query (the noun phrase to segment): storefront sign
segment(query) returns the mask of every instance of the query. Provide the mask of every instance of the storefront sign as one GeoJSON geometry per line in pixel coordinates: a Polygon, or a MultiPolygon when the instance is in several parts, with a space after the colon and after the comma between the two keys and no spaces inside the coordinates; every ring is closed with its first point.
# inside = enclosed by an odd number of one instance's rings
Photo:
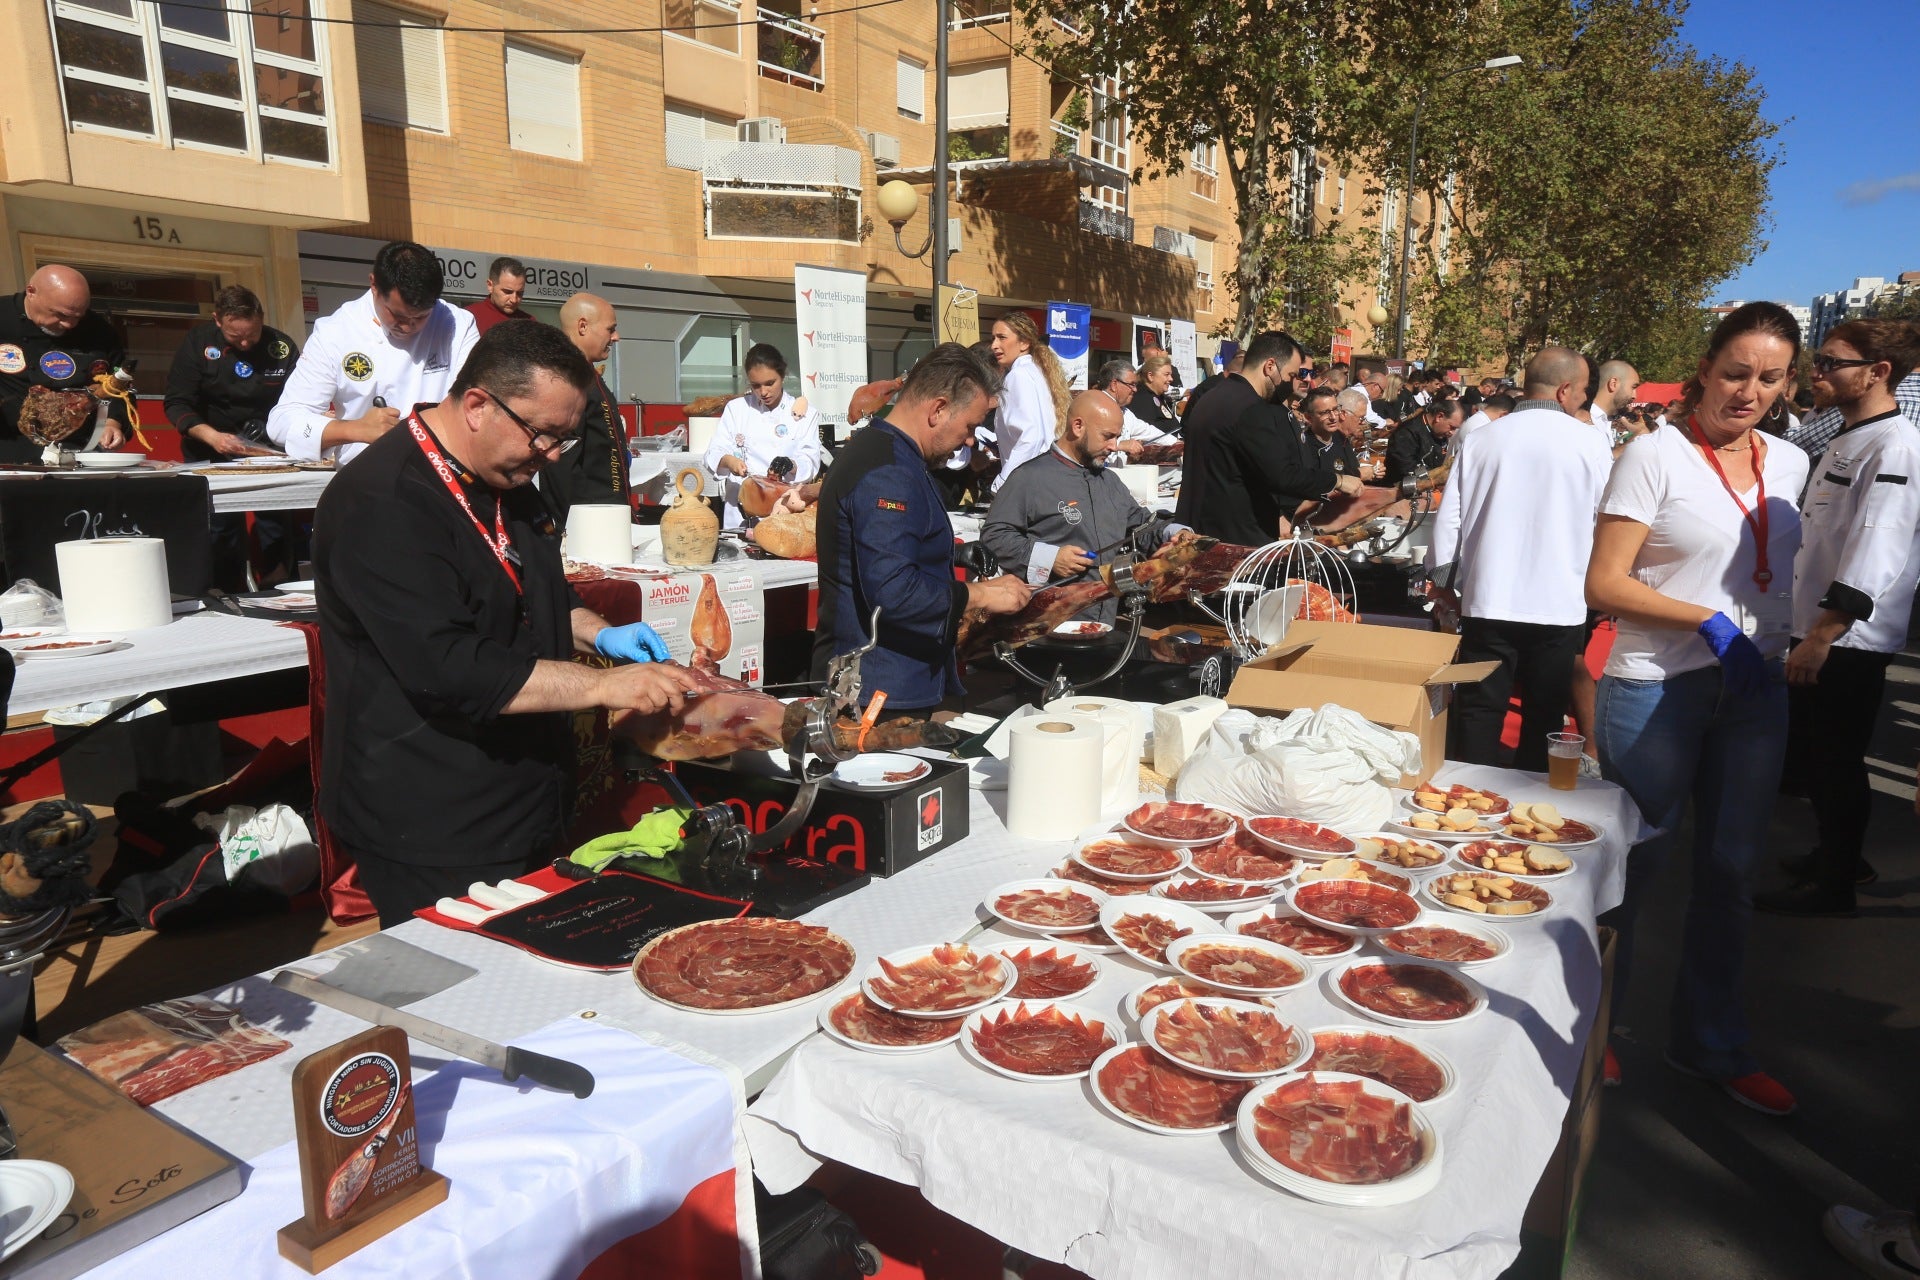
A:
{"type": "Polygon", "coordinates": [[[1092,330],[1091,308],[1086,305],[1067,302],[1050,302],[1046,308],[1046,331],[1048,344],[1061,364],[1070,388],[1077,390],[1088,387],[1088,369],[1092,330]]]}
{"type": "MultiPolygon", "coordinates": [[[[588,289],[588,269],[585,264],[525,257],[521,260],[527,269],[525,300],[563,302],[572,295],[588,289]]],[[[480,254],[459,250],[435,249],[434,254],[441,264],[444,277],[443,292],[450,297],[479,297],[485,295],[488,269],[496,255],[480,254]]]]}
{"type": "Polygon", "coordinates": [[[978,292],[965,286],[941,285],[937,287],[937,302],[940,317],[939,336],[941,342],[954,342],[970,346],[980,340],[978,292]]]}
{"type": "Polygon", "coordinates": [[[1192,387],[1200,380],[1196,364],[1197,332],[1194,323],[1174,318],[1169,323],[1170,354],[1176,371],[1182,385],[1192,387]]]}
{"type": "Polygon", "coordinates": [[[865,273],[796,263],[794,280],[799,363],[803,393],[823,422],[844,422],[852,394],[868,381],[866,326],[867,284],[865,273]]]}

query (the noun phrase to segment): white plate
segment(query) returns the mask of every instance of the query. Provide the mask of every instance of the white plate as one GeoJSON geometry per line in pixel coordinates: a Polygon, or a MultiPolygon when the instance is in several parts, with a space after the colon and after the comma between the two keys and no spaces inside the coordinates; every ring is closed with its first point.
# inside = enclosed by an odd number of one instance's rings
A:
{"type": "Polygon", "coordinates": [[[146,454],[137,453],[96,452],[77,453],[74,460],[78,466],[85,469],[114,471],[135,469],[147,460],[146,454]]]}
{"type": "Polygon", "coordinates": [[[1013,957],[1022,950],[1040,953],[1052,950],[1064,957],[1070,957],[1090,967],[1093,975],[1090,981],[1078,990],[1062,996],[1028,997],[1009,997],[1034,1001],[1061,1000],[1075,1000],[1084,996],[1098,985],[1105,972],[1105,966],[1092,949],[1079,945],[1062,943],[1052,938],[1040,938],[1029,941],[1003,944],[989,948],[1018,966],[1013,957]]]}
{"type": "Polygon", "coordinates": [[[1431,843],[1461,842],[1484,839],[1506,839],[1503,829],[1497,825],[1484,822],[1479,829],[1468,831],[1435,830],[1411,826],[1397,817],[1387,821],[1387,827],[1399,836],[1410,837],[1431,843]]]}
{"type": "MultiPolygon", "coordinates": [[[[1190,874],[1236,884],[1254,884],[1277,887],[1297,876],[1302,868],[1302,860],[1282,852],[1281,856],[1290,858],[1292,863],[1285,872],[1279,875],[1254,879],[1216,874],[1203,870],[1198,864],[1198,855],[1190,857],[1187,870],[1190,874]]],[[[1220,848],[1216,845],[1203,847],[1201,854],[1220,848]]]]}
{"type": "Polygon", "coordinates": [[[1474,968],[1494,963],[1510,954],[1513,945],[1511,936],[1502,930],[1467,920],[1444,920],[1429,918],[1422,924],[1408,927],[1446,928],[1468,935],[1494,948],[1495,955],[1483,959],[1460,961],[1439,959],[1411,955],[1388,946],[1386,941],[1400,931],[1396,930],[1376,937],[1372,941],[1382,955],[1395,959],[1418,959],[1456,969],[1474,968]]]}
{"type": "Polygon", "coordinates": [[[1002,913],[996,906],[998,899],[1006,895],[1030,889],[1058,892],[1063,888],[1069,888],[1093,903],[1097,919],[1097,911],[1108,899],[1108,895],[1097,888],[1074,881],[1055,878],[1037,878],[1011,881],[997,887],[986,895],[983,905],[988,913],[1009,927],[1023,931],[1047,936],[1086,931],[1092,924],[1058,925],[1044,925],[1030,924],[1002,913]]]}
{"type": "Polygon", "coordinates": [[[1168,946],[1168,961],[1175,971],[1188,979],[1231,996],[1246,997],[1279,996],[1307,986],[1314,972],[1313,967],[1305,957],[1278,943],[1252,936],[1200,935],[1178,939],[1168,946]],[[1229,945],[1254,950],[1290,963],[1299,969],[1301,976],[1296,982],[1274,987],[1249,987],[1205,978],[1184,966],[1183,959],[1187,953],[1202,945],[1229,945]]]}
{"type": "Polygon", "coordinates": [[[1257,1084],[1241,1102],[1234,1128],[1240,1148],[1252,1166],[1270,1181],[1306,1199],[1331,1205],[1372,1207],[1406,1203],[1431,1192],[1440,1184],[1442,1161],[1441,1136],[1421,1105],[1393,1088],[1367,1077],[1337,1072],[1301,1072],[1257,1084]],[[1266,1096],[1310,1075],[1329,1082],[1348,1081],[1361,1083],[1367,1093],[1410,1106],[1410,1120],[1422,1154],[1414,1168],[1385,1182],[1372,1184],[1348,1184],[1331,1182],[1292,1170],[1267,1153],[1257,1140],[1254,1113],[1266,1096]]]}
{"type": "MultiPolygon", "coordinates": [[[[1465,845],[1454,846],[1451,865],[1443,869],[1450,871],[1466,871],[1476,874],[1490,876],[1508,876],[1517,881],[1542,885],[1568,879],[1578,867],[1569,859],[1570,865],[1566,871],[1546,873],[1533,872],[1519,873],[1487,869],[1468,862],[1465,857],[1465,845]]],[[[1503,839],[1497,843],[1519,846],[1522,853],[1528,848],[1536,846],[1536,842],[1507,839],[1503,839]]],[[[1537,847],[1559,851],[1561,847],[1556,844],[1538,844],[1537,847]]]]}
{"type": "Polygon", "coordinates": [[[1314,1045],[1311,1035],[1301,1026],[1286,1021],[1271,1008],[1248,1000],[1226,997],[1207,997],[1198,999],[1168,1001],[1154,1007],[1141,1019],[1140,1027],[1142,1042],[1174,1064],[1187,1070],[1214,1078],[1232,1080],[1257,1080],[1294,1071],[1312,1056],[1314,1045]],[[1183,1004],[1192,1004],[1204,1007],[1236,1009],[1261,1014],[1290,1029],[1293,1037],[1293,1051],[1285,1063],[1269,1070],[1253,1072],[1239,1072],[1197,1065],[1176,1056],[1159,1043],[1157,1033],[1160,1022],[1169,1011],[1183,1004]]]}
{"type": "MultiPolygon", "coordinates": [[[[1549,901],[1545,907],[1529,913],[1514,915],[1498,915],[1473,911],[1447,903],[1437,888],[1444,877],[1437,877],[1421,886],[1421,895],[1425,904],[1437,911],[1447,912],[1450,918],[1462,918],[1496,926],[1508,924],[1537,921],[1553,914],[1556,902],[1551,892],[1541,887],[1540,892],[1547,894],[1549,901]]],[[[1481,871],[1469,873],[1485,877],[1497,874],[1481,871]]],[[[1458,871],[1449,874],[1464,874],[1458,871]]]]}
{"type": "Polygon", "coordinates": [[[1088,1074],[1087,1086],[1098,1104],[1110,1114],[1125,1123],[1155,1134],[1178,1137],[1220,1133],[1233,1126],[1231,1120],[1212,1125],[1194,1128],[1175,1128],[1158,1124],[1133,1115],[1108,1098],[1100,1086],[1099,1077],[1102,1070],[1109,1062],[1130,1048],[1137,1048],[1151,1057],[1155,1052],[1145,1047],[1122,1043],[1109,1050],[1093,1063],[1088,1074]]]}
{"type": "Polygon", "coordinates": [[[1120,898],[1110,898],[1101,910],[1101,924],[1115,940],[1125,954],[1140,963],[1161,972],[1175,972],[1171,963],[1151,959],[1132,949],[1114,931],[1114,922],[1124,916],[1142,914],[1160,917],[1200,935],[1220,934],[1224,931],[1218,920],[1183,904],[1170,902],[1147,894],[1120,898]]]}
{"type": "MultiPolygon", "coordinates": [[[[1352,855],[1357,847],[1351,837],[1342,837],[1348,840],[1348,848],[1341,850],[1320,850],[1289,843],[1282,838],[1270,836],[1262,833],[1254,824],[1265,819],[1286,817],[1284,815],[1252,815],[1242,823],[1249,835],[1262,844],[1295,857],[1315,861],[1322,861],[1334,858],[1352,855]]],[[[1344,835],[1334,829],[1318,823],[1312,823],[1336,835],[1344,835]]],[[[1305,819],[1286,819],[1292,821],[1309,822],[1305,819]]]]}
{"type": "Polygon", "coordinates": [[[1226,915],[1271,901],[1281,888],[1281,883],[1268,884],[1240,881],[1232,881],[1192,874],[1189,867],[1188,873],[1157,882],[1150,891],[1149,895],[1192,907],[1212,915],[1226,915]],[[1247,896],[1213,901],[1179,898],[1167,892],[1169,888],[1203,879],[1238,887],[1255,888],[1260,891],[1247,896]]]}
{"type": "Polygon", "coordinates": [[[126,640],[116,637],[100,637],[66,636],[52,637],[8,645],[16,657],[22,660],[40,660],[63,659],[91,656],[127,647],[126,640]],[[57,649],[33,650],[31,645],[56,641],[64,643],[85,642],[75,647],[57,649]]]}
{"type": "Polygon", "coordinates": [[[1146,841],[1129,832],[1123,833],[1110,833],[1077,848],[1070,857],[1073,861],[1093,874],[1124,882],[1156,882],[1171,877],[1185,868],[1190,862],[1190,852],[1186,847],[1146,841]],[[1084,849],[1092,845],[1107,842],[1147,846],[1154,849],[1173,852],[1178,855],[1174,864],[1166,869],[1149,872],[1122,873],[1104,868],[1089,862],[1082,855],[1084,849]]]}
{"type": "Polygon", "coordinates": [[[1009,1016],[1023,1010],[1031,1014],[1038,1014],[1051,1007],[1069,1016],[1078,1016],[1090,1023],[1098,1023],[1114,1042],[1100,1056],[1127,1044],[1123,1029],[1113,1017],[1100,1015],[1090,1008],[1065,999],[1011,1001],[975,1012],[967,1017],[960,1036],[960,1047],[965,1055],[986,1069],[1015,1080],[1044,1083],[1085,1079],[1090,1069],[1066,1074],[1035,1074],[1016,1071],[993,1062],[980,1053],[974,1044],[974,1032],[988,1017],[999,1018],[1003,1013],[1009,1016]]]}
{"type": "Polygon", "coordinates": [[[833,778],[843,785],[862,791],[880,792],[891,791],[923,781],[931,772],[931,763],[924,758],[897,753],[874,753],[861,755],[840,764],[833,771],[833,778]],[[910,775],[902,778],[888,779],[885,775],[890,773],[910,775]]]}
{"type": "MultiPolygon", "coordinates": [[[[1122,821],[1122,826],[1138,842],[1153,844],[1165,848],[1198,848],[1217,843],[1231,833],[1234,827],[1230,825],[1217,836],[1195,839],[1162,837],[1143,832],[1131,823],[1131,812],[1122,821]]],[[[1237,820],[1238,816],[1219,806],[1207,805],[1203,807],[1237,820]]],[[[1164,801],[1146,801],[1136,809],[1152,804],[1185,803],[1164,801]]]]}
{"type": "MultiPolygon", "coordinates": [[[[876,1004],[905,1016],[940,1019],[965,1016],[991,1005],[1004,998],[1018,982],[1018,971],[1012,963],[990,951],[968,946],[970,951],[992,955],[1003,972],[999,990],[991,996],[966,1006],[938,1011],[922,1011],[898,1007],[876,993],[872,985],[876,977],[885,977],[877,961],[869,966],[861,982],[861,988],[876,1004]]],[[[882,957],[891,965],[902,966],[930,955],[936,944],[902,949],[882,957]]]]}
{"type": "Polygon", "coordinates": [[[0,635],[0,647],[12,648],[38,639],[64,634],[64,628],[49,626],[21,627],[6,628],[0,635]]]}
{"type": "Polygon", "coordinates": [[[40,1160],[14,1159],[0,1162],[0,1222],[7,1230],[0,1243],[0,1259],[10,1256],[37,1238],[66,1208],[75,1191],[74,1177],[63,1166],[40,1160]]]}
{"type": "Polygon", "coordinates": [[[1112,633],[1114,629],[1112,624],[1090,620],[1075,620],[1071,619],[1053,628],[1049,635],[1054,640],[1074,642],[1091,642],[1099,640],[1112,633]],[[1081,628],[1095,628],[1085,632],[1081,628]]]}
{"type": "Polygon", "coordinates": [[[309,594],[288,593],[290,594],[250,598],[244,602],[248,607],[279,612],[304,612],[317,610],[317,597],[309,594]]]}
{"type": "MultiPolygon", "coordinates": [[[[687,930],[699,929],[716,922],[697,922],[668,930],[650,941],[637,952],[627,971],[637,989],[650,999],[669,1008],[709,1016],[745,1016],[779,1011],[841,994],[857,972],[858,960],[857,951],[848,973],[831,985],[816,992],[786,1000],[758,1006],[735,1008],[705,1008],[686,1005],[657,994],[639,980],[639,964],[643,957],[667,938],[687,930]]],[[[852,951],[852,945],[835,933],[835,937],[852,951]]],[[[558,961],[549,961],[565,968],[576,968],[558,961]]],[[[549,960],[535,952],[536,959],[549,960]]]]}
{"type": "Polygon", "coordinates": [[[1315,1028],[1309,1034],[1313,1037],[1330,1033],[1383,1036],[1417,1050],[1437,1066],[1442,1074],[1443,1082],[1439,1092],[1419,1104],[1425,1106],[1436,1105],[1452,1097],[1459,1082],[1459,1075],[1450,1060],[1429,1045],[1380,1025],[1342,1024],[1315,1028]]]}
{"type": "Polygon", "coordinates": [[[1326,995],[1338,1004],[1366,1018],[1395,1026],[1417,1029],[1455,1026],[1473,1019],[1486,1010],[1489,1002],[1488,992],[1475,980],[1451,966],[1395,955],[1392,959],[1357,958],[1325,971],[1326,995]],[[1357,967],[1377,964],[1428,968],[1442,973],[1464,986],[1474,1001],[1473,1006],[1466,1014],[1450,1019],[1417,1019],[1377,1012],[1350,998],[1340,984],[1341,978],[1349,971],[1357,967]]]}
{"type": "MultiPolygon", "coordinates": [[[[1253,936],[1240,933],[1241,927],[1258,919],[1288,917],[1304,918],[1290,908],[1279,902],[1255,910],[1245,911],[1228,916],[1225,921],[1228,931],[1238,936],[1253,936]]],[[[1347,944],[1342,950],[1322,955],[1296,952],[1311,964],[1319,965],[1351,957],[1357,953],[1363,944],[1363,938],[1346,934],[1347,944]]]]}
{"type": "Polygon", "coordinates": [[[285,594],[313,594],[317,589],[316,582],[312,580],[297,580],[279,583],[272,589],[277,592],[285,594]]]}
{"type": "MultiPolygon", "coordinates": [[[[1217,991],[1181,974],[1176,973],[1169,976],[1158,976],[1131,990],[1121,1003],[1122,1011],[1137,1023],[1141,1021],[1145,1015],[1140,1011],[1139,1002],[1150,989],[1174,982],[1190,991],[1192,995],[1175,998],[1225,998],[1217,991]]],[[[1276,1001],[1265,997],[1237,996],[1229,998],[1271,1009],[1277,1007],[1276,1001]]]]}
{"type": "Polygon", "coordinates": [[[215,465],[230,467],[286,466],[296,461],[289,456],[280,454],[269,454],[267,455],[253,455],[227,459],[215,465]]]}
{"type": "MultiPolygon", "coordinates": [[[[1429,809],[1414,802],[1411,792],[1399,798],[1401,805],[1408,813],[1425,813],[1439,816],[1445,811],[1429,809]]],[[[1503,820],[1511,810],[1504,808],[1485,812],[1479,816],[1492,820],[1503,820]]]]}
{"type": "MultiPolygon", "coordinates": [[[[1561,840],[1552,842],[1536,841],[1525,841],[1529,843],[1541,843],[1545,847],[1562,850],[1570,850],[1590,847],[1604,838],[1605,833],[1604,828],[1597,823],[1578,819],[1585,826],[1593,830],[1595,834],[1591,839],[1576,841],[1561,840]]],[[[1525,838],[1506,834],[1504,826],[1495,838],[1506,840],[1522,840],[1525,838]]]]}
{"type": "Polygon", "coordinates": [[[880,1045],[858,1040],[846,1035],[831,1023],[831,1013],[846,999],[862,998],[863,993],[856,991],[842,996],[823,1006],[818,1016],[818,1026],[830,1038],[855,1050],[886,1056],[908,1056],[926,1052],[952,1044],[961,1037],[963,1028],[956,1028],[950,1035],[927,1043],[901,1046],[880,1045]]]}
{"type": "Polygon", "coordinates": [[[1363,842],[1367,840],[1396,841],[1415,840],[1438,851],[1441,857],[1435,862],[1423,867],[1405,868],[1383,861],[1376,863],[1384,869],[1405,876],[1413,877],[1445,868],[1453,846],[1417,837],[1410,837],[1405,832],[1389,831],[1374,831],[1359,834],[1353,837],[1361,849],[1354,856],[1371,864],[1377,861],[1367,854],[1363,842]]]}
{"type": "Polygon", "coordinates": [[[1303,895],[1310,899],[1321,892],[1319,886],[1367,883],[1372,889],[1398,894],[1402,892],[1387,886],[1373,885],[1369,882],[1334,880],[1321,880],[1295,886],[1287,892],[1284,901],[1293,912],[1331,931],[1350,934],[1365,938],[1375,937],[1398,928],[1412,927],[1421,923],[1424,913],[1419,899],[1412,893],[1400,894],[1412,902],[1415,912],[1411,919],[1391,926],[1364,926],[1345,924],[1322,918],[1300,902],[1303,895]]]}

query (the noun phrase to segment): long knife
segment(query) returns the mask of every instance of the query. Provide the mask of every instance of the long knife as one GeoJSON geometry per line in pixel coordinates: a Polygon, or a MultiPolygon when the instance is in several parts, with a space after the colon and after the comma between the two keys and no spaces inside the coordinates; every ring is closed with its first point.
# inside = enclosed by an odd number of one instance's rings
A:
{"type": "Polygon", "coordinates": [[[372,1024],[396,1026],[415,1038],[500,1072],[511,1083],[522,1077],[583,1099],[592,1093],[596,1083],[592,1074],[578,1064],[511,1046],[503,1046],[353,994],[297,970],[286,969],[276,973],[272,984],[372,1024]]]}

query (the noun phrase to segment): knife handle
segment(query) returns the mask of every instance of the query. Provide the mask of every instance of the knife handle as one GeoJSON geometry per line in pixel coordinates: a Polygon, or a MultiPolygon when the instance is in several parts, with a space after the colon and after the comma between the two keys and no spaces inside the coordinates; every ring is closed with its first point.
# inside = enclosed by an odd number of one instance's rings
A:
{"type": "Polygon", "coordinates": [[[578,1064],[512,1046],[507,1046],[502,1074],[505,1080],[512,1083],[523,1077],[545,1086],[573,1094],[576,1098],[585,1099],[594,1091],[595,1080],[591,1072],[578,1064]]]}

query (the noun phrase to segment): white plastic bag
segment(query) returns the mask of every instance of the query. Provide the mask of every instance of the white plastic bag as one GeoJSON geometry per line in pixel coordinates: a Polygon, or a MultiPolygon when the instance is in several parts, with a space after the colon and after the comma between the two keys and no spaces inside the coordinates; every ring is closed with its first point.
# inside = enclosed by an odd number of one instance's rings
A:
{"type": "Polygon", "coordinates": [[[0,594],[0,627],[9,628],[50,627],[65,627],[63,606],[59,598],[30,579],[21,578],[0,594]]]}
{"type": "Polygon", "coordinates": [[[1275,814],[1312,820],[1348,832],[1379,830],[1393,814],[1391,787],[1403,773],[1417,773],[1421,765],[1420,743],[1415,735],[1378,726],[1345,707],[1329,704],[1317,710],[1298,710],[1278,719],[1240,710],[1229,710],[1218,719],[1178,777],[1174,791],[1178,800],[1217,804],[1249,814],[1275,814]]]}
{"type": "Polygon", "coordinates": [[[319,872],[319,854],[308,826],[297,812],[284,804],[272,804],[258,810],[244,805],[229,806],[223,814],[195,814],[194,824],[218,838],[229,884],[245,882],[291,898],[314,884],[319,872]]]}

